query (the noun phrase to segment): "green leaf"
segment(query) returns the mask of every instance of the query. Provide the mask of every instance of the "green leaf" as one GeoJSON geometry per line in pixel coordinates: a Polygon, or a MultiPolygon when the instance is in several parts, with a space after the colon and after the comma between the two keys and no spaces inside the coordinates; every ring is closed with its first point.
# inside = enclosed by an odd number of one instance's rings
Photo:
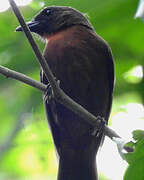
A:
{"type": "Polygon", "coordinates": [[[129,153],[125,155],[125,157],[127,161],[129,164],[129,165],[126,171],[124,176],[124,180],[144,180],[144,138],[140,140],[135,143],[135,149],[133,153],[129,153]]]}
{"type": "Polygon", "coordinates": [[[125,171],[124,180],[144,180],[144,157],[139,159],[138,159],[128,167],[126,173],[125,171]]]}
{"type": "Polygon", "coordinates": [[[143,138],[144,138],[144,131],[142,130],[136,130],[134,131],[133,132],[133,137],[135,140],[139,140],[143,138]]]}
{"type": "Polygon", "coordinates": [[[125,160],[130,164],[136,163],[134,162],[138,159],[140,159],[144,158],[144,138],[140,140],[134,144],[135,148],[134,152],[128,153],[123,156],[125,156],[125,160]]]}
{"type": "Polygon", "coordinates": [[[44,6],[46,4],[42,1],[37,1],[39,0],[35,1],[32,1],[29,6],[35,10],[38,10],[44,6]]]}

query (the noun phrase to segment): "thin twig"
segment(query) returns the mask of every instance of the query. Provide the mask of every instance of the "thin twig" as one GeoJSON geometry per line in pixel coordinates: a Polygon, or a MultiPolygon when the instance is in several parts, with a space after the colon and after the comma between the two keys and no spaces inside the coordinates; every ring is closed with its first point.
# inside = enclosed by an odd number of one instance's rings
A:
{"type": "MultiPolygon", "coordinates": [[[[5,77],[15,79],[31,86],[38,89],[39,90],[43,92],[45,92],[47,87],[47,86],[35,80],[34,80],[27,76],[23,74],[9,69],[0,65],[0,74],[4,75],[5,77]]],[[[114,131],[109,128],[106,127],[105,130],[105,134],[112,139],[114,137],[121,137],[117,135],[114,131]]],[[[76,106],[75,108],[75,104],[72,105],[75,110],[76,107],[77,110],[77,104],[76,102],[76,106]]],[[[80,108],[85,109],[79,105],[78,104],[78,109],[80,108]]],[[[89,119],[89,115],[90,113],[87,114],[87,115],[89,119]]],[[[93,126],[94,124],[90,121],[93,126]]],[[[68,105],[71,106],[71,104],[68,105]]],[[[83,114],[82,115],[83,117],[83,114]]],[[[89,124],[89,121],[88,122],[89,124]]]]}
{"type": "Polygon", "coordinates": [[[27,76],[23,74],[9,69],[0,65],[0,73],[7,77],[8,78],[16,79],[17,80],[29,85],[34,87],[35,88],[36,88],[41,91],[44,92],[46,91],[47,86],[27,76]]]}
{"type": "MultiPolygon", "coordinates": [[[[39,90],[43,92],[45,92],[47,88],[47,86],[35,80],[34,80],[27,76],[21,73],[19,73],[15,71],[14,71],[2,66],[0,66],[0,74],[3,74],[5,77],[15,79],[19,81],[29,85],[33,87],[38,89],[39,90]]],[[[113,137],[117,137],[119,138],[121,137],[117,134],[116,133],[116,132],[109,128],[105,127],[105,133],[109,138],[113,139],[113,137]]],[[[2,144],[0,147],[0,157],[2,153],[3,155],[3,151],[5,151],[4,148],[5,150],[7,146],[2,147],[4,146],[2,144]]],[[[132,152],[132,148],[126,147],[123,148],[128,152],[132,152]]]]}
{"type": "Polygon", "coordinates": [[[33,50],[35,55],[36,55],[37,59],[44,71],[47,78],[50,83],[53,90],[53,91],[59,89],[59,87],[49,67],[44,57],[43,57],[37,44],[32,36],[32,35],[26,23],[25,22],[23,17],[21,13],[14,0],[9,0],[10,6],[11,4],[12,9],[16,16],[21,26],[22,27],[25,34],[33,50]]]}

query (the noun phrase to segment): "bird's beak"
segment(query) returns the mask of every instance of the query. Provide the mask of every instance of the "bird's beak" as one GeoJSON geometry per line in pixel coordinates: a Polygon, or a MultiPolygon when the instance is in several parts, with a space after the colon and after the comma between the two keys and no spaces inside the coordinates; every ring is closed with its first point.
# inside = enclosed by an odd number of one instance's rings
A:
{"type": "MultiPolygon", "coordinates": [[[[26,23],[29,28],[31,32],[38,32],[41,27],[40,22],[33,20],[31,21],[30,21],[26,23]]],[[[20,26],[19,26],[15,29],[16,33],[18,31],[23,31],[22,27],[20,26]]]]}

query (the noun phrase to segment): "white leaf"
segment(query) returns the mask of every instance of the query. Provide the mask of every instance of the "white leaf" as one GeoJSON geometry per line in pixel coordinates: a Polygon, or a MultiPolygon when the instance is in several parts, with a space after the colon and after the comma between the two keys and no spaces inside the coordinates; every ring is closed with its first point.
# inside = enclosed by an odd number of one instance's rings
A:
{"type": "Polygon", "coordinates": [[[140,0],[136,13],[134,17],[137,18],[141,18],[144,22],[144,0],[140,0]]]}
{"type": "Polygon", "coordinates": [[[124,158],[125,160],[124,154],[127,153],[124,149],[125,144],[127,144],[127,141],[121,138],[119,138],[113,137],[112,140],[116,143],[118,150],[119,153],[123,160],[124,158]]]}

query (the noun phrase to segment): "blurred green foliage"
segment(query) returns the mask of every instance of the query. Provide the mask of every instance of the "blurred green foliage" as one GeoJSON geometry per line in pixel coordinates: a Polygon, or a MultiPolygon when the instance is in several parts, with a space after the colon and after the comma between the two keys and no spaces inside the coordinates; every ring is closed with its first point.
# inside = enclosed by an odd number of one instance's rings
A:
{"type": "Polygon", "coordinates": [[[133,144],[132,142],[134,149],[135,147],[134,152],[126,154],[125,157],[127,161],[129,164],[129,165],[126,171],[124,176],[124,180],[143,180],[144,178],[144,172],[143,174],[144,166],[144,150],[143,152],[144,146],[144,131],[140,130],[135,130],[133,133],[133,137],[135,141],[133,144]]]}
{"type": "MultiPolygon", "coordinates": [[[[56,179],[57,164],[51,137],[50,133],[47,126],[42,100],[42,94],[37,90],[24,84],[6,78],[1,75],[0,78],[0,115],[1,119],[0,138],[0,179],[4,180],[11,179],[56,179]]],[[[134,15],[136,11],[138,0],[110,0],[104,1],[94,0],[88,1],[90,0],[50,0],[35,0],[28,6],[22,7],[21,10],[27,22],[42,8],[44,2],[45,6],[54,5],[60,5],[71,6],[87,14],[97,33],[103,37],[110,45],[112,49],[115,61],[116,75],[116,82],[114,94],[114,100],[112,114],[113,115],[120,111],[121,111],[121,106],[134,102],[142,104],[144,99],[144,82],[143,77],[137,77],[137,80],[133,80],[134,76],[130,72],[138,66],[141,66],[143,72],[144,50],[143,46],[144,40],[144,24],[139,20],[134,20],[134,15]]],[[[15,33],[14,30],[19,25],[11,9],[0,14],[0,64],[17,71],[25,74],[39,81],[39,65],[23,33],[15,33]]],[[[42,51],[45,44],[36,39],[42,51]]]]}

